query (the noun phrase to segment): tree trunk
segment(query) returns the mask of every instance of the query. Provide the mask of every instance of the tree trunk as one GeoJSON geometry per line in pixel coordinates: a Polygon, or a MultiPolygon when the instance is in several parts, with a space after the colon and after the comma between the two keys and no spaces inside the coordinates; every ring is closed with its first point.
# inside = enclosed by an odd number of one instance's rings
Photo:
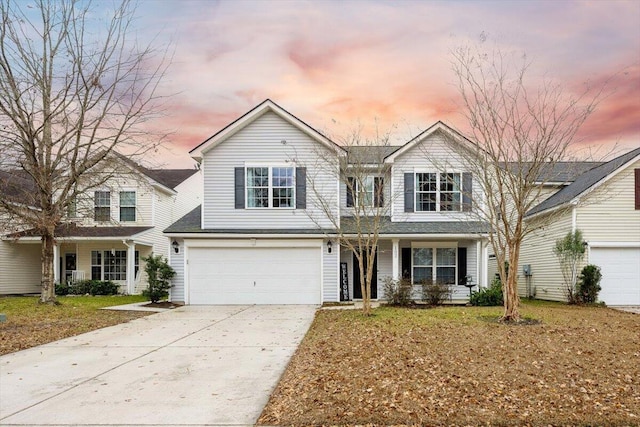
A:
{"type": "Polygon", "coordinates": [[[369,261],[365,267],[363,260],[365,256],[361,256],[358,260],[360,264],[360,277],[361,289],[363,301],[363,315],[367,316],[371,316],[370,295],[370,290],[369,265],[369,261]]]}
{"type": "Polygon", "coordinates": [[[47,230],[42,236],[42,268],[41,293],[40,302],[45,303],[52,304],[56,303],[54,276],[54,238],[53,234],[47,230]]]}
{"type": "Polygon", "coordinates": [[[504,313],[501,320],[505,322],[516,322],[520,320],[519,305],[520,302],[517,290],[517,280],[519,260],[519,245],[515,245],[510,248],[509,268],[507,275],[507,281],[503,285],[504,313]]]}

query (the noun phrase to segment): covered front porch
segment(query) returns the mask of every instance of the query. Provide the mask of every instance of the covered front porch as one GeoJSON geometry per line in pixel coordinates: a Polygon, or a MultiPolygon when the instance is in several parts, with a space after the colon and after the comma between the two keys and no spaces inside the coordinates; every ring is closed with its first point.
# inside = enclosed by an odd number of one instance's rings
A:
{"type": "MultiPolygon", "coordinates": [[[[153,251],[153,243],[145,239],[145,234],[152,227],[119,227],[115,226],[95,227],[80,227],[73,225],[64,225],[56,229],[56,237],[53,257],[54,283],[73,282],[91,280],[111,281],[118,284],[121,293],[132,294],[140,293],[147,285],[142,258],[146,257],[153,251]]],[[[15,244],[36,244],[40,247],[40,236],[34,235],[28,235],[24,234],[16,238],[15,244]]],[[[40,270],[40,265],[32,267],[40,270]]]]}
{"type": "MultiPolygon", "coordinates": [[[[454,303],[465,303],[469,301],[470,289],[476,290],[488,286],[488,240],[485,233],[486,227],[484,223],[465,223],[461,224],[445,222],[435,223],[392,223],[388,221],[383,224],[377,247],[371,294],[373,300],[385,300],[384,285],[386,279],[398,280],[402,278],[410,280],[413,285],[413,296],[415,300],[422,300],[422,282],[445,284],[449,289],[447,301],[454,303]]],[[[340,253],[340,291],[341,300],[362,300],[358,263],[353,251],[343,244],[340,253]]]]}

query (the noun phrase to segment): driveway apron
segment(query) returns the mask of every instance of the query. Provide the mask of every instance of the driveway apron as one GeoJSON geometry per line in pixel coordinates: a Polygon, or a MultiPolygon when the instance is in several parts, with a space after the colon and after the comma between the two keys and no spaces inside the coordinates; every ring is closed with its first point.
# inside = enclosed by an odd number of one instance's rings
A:
{"type": "Polygon", "coordinates": [[[290,359],[312,322],[316,306],[186,306],[180,308],[0,357],[0,426],[90,425],[131,426],[138,425],[181,426],[216,425],[251,425],[255,423],[290,359]]]}

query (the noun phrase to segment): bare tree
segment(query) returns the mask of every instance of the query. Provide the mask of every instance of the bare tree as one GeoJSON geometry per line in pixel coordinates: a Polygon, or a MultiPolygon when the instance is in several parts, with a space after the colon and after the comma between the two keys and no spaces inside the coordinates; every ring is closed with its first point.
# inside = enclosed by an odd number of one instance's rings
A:
{"type": "Polygon", "coordinates": [[[63,221],[66,209],[88,189],[107,181],[116,169],[117,163],[112,162],[116,149],[130,159],[152,150],[162,140],[144,128],[144,123],[160,114],[162,97],[158,96],[158,86],[169,63],[165,49],[157,50],[149,46],[141,46],[131,39],[135,9],[129,1],[125,0],[111,11],[109,18],[103,20],[108,5],[99,3],[99,10],[87,2],[71,0],[37,0],[29,3],[0,0],[0,121],[3,131],[0,147],[1,168],[6,172],[4,185],[14,191],[3,191],[0,201],[3,216],[24,228],[35,229],[42,239],[42,283],[41,302],[54,302],[53,253],[56,227],[63,221]],[[23,186],[30,182],[28,192],[23,186]]]}
{"type": "Polygon", "coordinates": [[[556,218],[549,214],[547,221],[537,221],[535,225],[525,220],[526,213],[541,201],[545,183],[554,181],[557,164],[570,156],[570,148],[581,126],[594,110],[603,90],[593,92],[588,86],[579,94],[567,93],[560,84],[544,79],[540,85],[532,85],[528,77],[531,64],[526,57],[506,54],[499,50],[485,54],[480,48],[462,47],[454,51],[452,64],[465,109],[464,113],[470,128],[470,138],[474,143],[466,145],[465,158],[485,196],[481,203],[475,203],[478,212],[491,226],[490,241],[496,257],[504,295],[504,321],[516,321],[520,319],[517,280],[521,244],[527,235],[556,218]],[[509,268],[504,267],[508,258],[509,268]]]}
{"type": "MultiPolygon", "coordinates": [[[[329,237],[336,237],[342,247],[353,253],[359,267],[361,292],[363,304],[363,314],[367,316],[371,314],[371,288],[380,233],[389,214],[392,201],[390,189],[390,164],[385,163],[385,156],[396,148],[390,146],[388,133],[370,140],[362,138],[359,131],[355,131],[340,144],[345,150],[344,154],[336,156],[334,152],[322,151],[316,153],[317,164],[314,170],[318,170],[321,174],[332,173],[340,184],[340,195],[345,195],[345,200],[337,201],[342,205],[341,209],[336,209],[335,192],[328,192],[323,184],[324,180],[308,175],[307,180],[311,198],[320,209],[321,215],[327,218],[332,226],[329,237]]],[[[318,223],[317,218],[311,218],[318,223]]]]}

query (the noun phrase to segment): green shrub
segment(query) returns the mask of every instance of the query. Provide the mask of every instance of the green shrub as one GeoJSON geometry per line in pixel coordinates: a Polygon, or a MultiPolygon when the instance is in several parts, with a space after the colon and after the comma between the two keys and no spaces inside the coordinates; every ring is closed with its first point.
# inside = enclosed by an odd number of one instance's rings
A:
{"type": "Polygon", "coordinates": [[[578,284],[578,294],[579,298],[582,303],[595,303],[597,300],[598,294],[601,289],[600,283],[602,276],[600,268],[595,265],[589,264],[584,267],[581,272],[578,284]]]}
{"type": "Polygon", "coordinates": [[[168,264],[167,260],[160,255],[154,256],[152,252],[148,257],[142,258],[145,263],[145,272],[147,273],[149,285],[147,289],[143,291],[143,295],[148,298],[150,301],[155,303],[168,296],[168,291],[172,286],[170,282],[176,273],[168,264]]]}
{"type": "Polygon", "coordinates": [[[470,304],[476,306],[500,306],[504,305],[503,298],[502,284],[499,278],[495,278],[491,284],[488,288],[484,288],[478,291],[472,293],[470,300],[470,304]]]}
{"type": "Polygon", "coordinates": [[[119,286],[115,283],[111,281],[87,280],[76,282],[68,285],[68,294],[75,295],[117,295],[119,292],[119,286]]]}
{"type": "Polygon", "coordinates": [[[55,286],[55,294],[59,296],[65,296],[69,294],[70,286],[66,283],[56,283],[55,286]]]}
{"type": "Polygon", "coordinates": [[[412,291],[411,279],[403,278],[399,280],[395,280],[390,277],[386,277],[383,284],[384,294],[388,304],[394,306],[406,306],[411,305],[413,301],[411,297],[412,291]]]}
{"type": "Polygon", "coordinates": [[[433,306],[440,305],[447,299],[450,297],[451,291],[451,287],[448,285],[439,281],[434,282],[431,280],[426,280],[421,283],[421,286],[423,299],[426,303],[433,306]]]}

